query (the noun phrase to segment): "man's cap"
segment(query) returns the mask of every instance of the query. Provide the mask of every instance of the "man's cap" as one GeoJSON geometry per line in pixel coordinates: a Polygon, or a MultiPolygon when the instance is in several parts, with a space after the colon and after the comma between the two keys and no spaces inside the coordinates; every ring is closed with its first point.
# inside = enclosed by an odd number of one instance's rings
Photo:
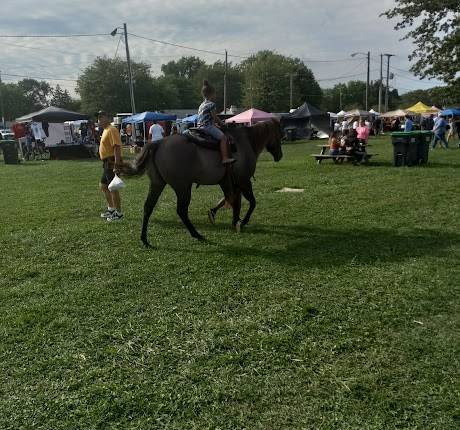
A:
{"type": "Polygon", "coordinates": [[[101,110],[99,111],[98,111],[96,116],[98,117],[98,118],[103,116],[109,118],[111,117],[109,113],[105,111],[101,110]]]}

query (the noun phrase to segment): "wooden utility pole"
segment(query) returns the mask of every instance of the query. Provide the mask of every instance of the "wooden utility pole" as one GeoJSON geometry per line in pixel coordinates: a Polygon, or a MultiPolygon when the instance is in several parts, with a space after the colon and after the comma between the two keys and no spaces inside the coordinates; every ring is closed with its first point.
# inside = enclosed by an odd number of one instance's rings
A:
{"type": "Polygon", "coordinates": [[[225,51],[225,61],[224,80],[224,114],[228,113],[227,112],[227,81],[228,61],[228,53],[226,49],[225,51]]]}
{"type": "Polygon", "coordinates": [[[131,63],[128,43],[128,39],[127,24],[125,23],[123,24],[124,32],[125,44],[128,69],[128,77],[130,93],[131,104],[132,114],[136,114],[135,101],[134,95],[133,80],[131,63]]]}
{"type": "Polygon", "coordinates": [[[389,90],[390,70],[390,58],[395,55],[393,54],[384,54],[387,58],[387,70],[386,83],[385,102],[385,112],[388,112],[389,106],[389,90]]]}

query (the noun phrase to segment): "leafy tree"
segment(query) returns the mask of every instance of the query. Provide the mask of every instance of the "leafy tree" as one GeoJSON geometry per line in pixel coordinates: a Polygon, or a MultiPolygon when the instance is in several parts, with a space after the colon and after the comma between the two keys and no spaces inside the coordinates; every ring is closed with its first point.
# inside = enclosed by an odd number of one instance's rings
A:
{"type": "Polygon", "coordinates": [[[180,94],[174,78],[162,76],[153,79],[153,99],[152,108],[155,110],[162,110],[174,108],[180,108],[182,107],[180,94]]]}
{"type": "Polygon", "coordinates": [[[177,78],[182,78],[189,79],[193,78],[201,67],[205,65],[205,63],[202,59],[192,56],[187,57],[183,57],[176,61],[171,61],[164,65],[162,65],[161,70],[165,76],[169,76],[177,78]]]}
{"type": "MultiPolygon", "coordinates": [[[[198,102],[201,102],[201,89],[203,80],[206,79],[213,85],[216,90],[216,103],[219,110],[224,110],[224,86],[225,64],[223,61],[218,61],[211,65],[203,65],[197,72],[193,80],[194,82],[194,88],[198,102]]],[[[243,77],[239,68],[234,66],[230,63],[227,64],[227,109],[232,105],[240,106],[242,95],[242,85],[243,77]]]]}
{"type": "Polygon", "coordinates": [[[460,0],[396,0],[396,7],[387,11],[382,14],[390,18],[397,18],[401,20],[395,25],[396,30],[412,28],[403,39],[412,39],[417,47],[409,58],[416,61],[411,69],[416,74],[423,77],[439,78],[447,82],[455,79],[460,68],[460,0]]]}
{"type": "MultiPolygon", "coordinates": [[[[336,84],[333,88],[324,90],[324,96],[322,106],[325,111],[337,112],[342,109],[346,110],[357,109],[365,109],[365,102],[366,82],[362,81],[349,81],[351,82],[336,84]]],[[[379,81],[371,81],[369,89],[369,106],[377,111],[378,108],[379,81]]],[[[399,93],[395,88],[389,92],[389,108],[392,109],[397,107],[400,103],[399,93]]],[[[382,87],[382,103],[384,102],[385,86],[382,87]]]]}
{"type": "Polygon", "coordinates": [[[24,79],[20,81],[19,80],[18,85],[20,90],[23,94],[28,104],[30,111],[36,111],[44,108],[49,106],[48,99],[51,94],[52,88],[47,82],[43,81],[38,81],[34,79],[24,79]]]}
{"type": "Polygon", "coordinates": [[[1,89],[1,94],[4,108],[5,120],[11,121],[18,117],[31,112],[32,111],[24,94],[22,90],[18,84],[12,83],[0,83],[1,89]]]}
{"type": "Polygon", "coordinates": [[[175,91],[178,95],[175,107],[185,109],[197,107],[200,102],[199,90],[196,75],[205,66],[205,62],[201,59],[193,56],[183,57],[176,61],[171,61],[166,64],[162,65],[161,69],[168,82],[175,87],[175,91]]]}
{"type": "Polygon", "coordinates": [[[243,96],[243,104],[269,111],[281,112],[289,110],[290,104],[290,75],[294,74],[293,85],[293,107],[298,106],[307,100],[315,105],[319,105],[322,97],[322,92],[311,71],[300,59],[288,57],[269,51],[261,51],[241,63],[241,69],[244,75],[243,96]]]}
{"type": "Polygon", "coordinates": [[[50,101],[50,105],[62,108],[69,109],[71,106],[73,101],[72,98],[69,93],[66,89],[62,89],[58,83],[55,88],[51,90],[52,97],[50,101]]]}
{"type": "MultiPolygon", "coordinates": [[[[131,106],[128,79],[128,70],[126,61],[119,59],[111,59],[104,57],[98,57],[93,63],[85,69],[78,79],[76,91],[81,97],[81,107],[83,111],[92,113],[102,109],[112,113],[121,112],[131,112],[131,106]]],[[[137,111],[151,110],[154,100],[154,94],[153,79],[150,73],[150,65],[143,63],[132,62],[133,80],[134,78],[134,92],[137,111]]]]}
{"type": "Polygon", "coordinates": [[[414,90],[401,95],[400,107],[406,108],[420,101],[424,102],[426,104],[441,107],[455,106],[460,99],[460,81],[449,86],[443,87],[435,87],[425,90],[414,90]]]}

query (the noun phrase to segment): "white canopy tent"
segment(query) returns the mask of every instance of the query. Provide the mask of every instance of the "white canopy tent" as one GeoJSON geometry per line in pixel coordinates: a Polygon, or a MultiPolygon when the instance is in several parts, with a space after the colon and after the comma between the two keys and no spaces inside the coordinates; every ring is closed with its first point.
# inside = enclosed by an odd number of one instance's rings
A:
{"type": "Polygon", "coordinates": [[[381,115],[383,118],[402,117],[404,117],[407,113],[411,113],[409,111],[398,109],[399,110],[390,111],[385,113],[381,115]]]}
{"type": "Polygon", "coordinates": [[[358,109],[355,109],[348,112],[346,112],[345,116],[344,114],[345,118],[359,117],[364,118],[362,117],[367,117],[371,116],[371,114],[370,112],[358,109]]]}

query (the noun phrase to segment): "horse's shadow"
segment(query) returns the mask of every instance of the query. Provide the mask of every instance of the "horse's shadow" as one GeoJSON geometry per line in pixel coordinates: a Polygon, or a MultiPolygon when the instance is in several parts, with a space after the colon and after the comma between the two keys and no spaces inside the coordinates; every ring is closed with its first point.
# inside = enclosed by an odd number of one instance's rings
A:
{"type": "MultiPolygon", "coordinates": [[[[432,229],[428,230],[413,230],[402,232],[381,228],[327,228],[296,224],[298,225],[282,225],[266,226],[260,225],[248,226],[235,241],[226,240],[225,243],[219,243],[215,237],[205,246],[193,246],[193,252],[206,254],[213,253],[221,254],[223,257],[240,258],[244,261],[254,257],[258,259],[274,262],[282,266],[301,266],[316,267],[341,266],[355,263],[360,264],[374,264],[380,262],[402,262],[409,259],[414,259],[427,256],[436,257],[446,257],[449,253],[449,248],[460,243],[460,235],[432,229]],[[264,235],[268,240],[260,246],[260,239],[264,235]],[[245,245],[245,236],[248,240],[245,245]]],[[[224,229],[223,224],[218,224],[213,228],[224,229]]],[[[211,229],[207,228],[201,227],[206,233],[211,233],[211,229]]],[[[159,221],[165,226],[171,224],[159,221]]],[[[177,250],[185,250],[178,246],[177,250]]]]}

